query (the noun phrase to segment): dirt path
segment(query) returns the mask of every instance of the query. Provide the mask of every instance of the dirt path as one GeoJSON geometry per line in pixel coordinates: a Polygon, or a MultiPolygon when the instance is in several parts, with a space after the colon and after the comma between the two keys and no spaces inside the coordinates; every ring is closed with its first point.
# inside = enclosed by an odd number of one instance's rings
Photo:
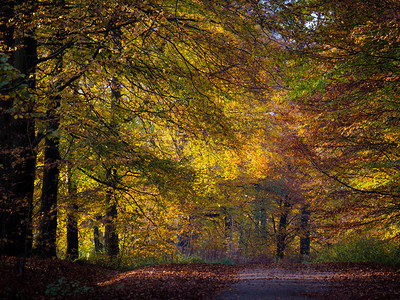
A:
{"type": "Polygon", "coordinates": [[[260,299],[289,299],[293,300],[318,299],[325,299],[329,293],[327,280],[331,278],[333,273],[325,271],[318,271],[312,268],[301,268],[278,266],[269,267],[263,266],[252,266],[246,268],[238,274],[239,281],[226,290],[217,297],[218,300],[226,300],[233,299],[237,300],[244,299],[249,299],[253,300],[260,299]]]}

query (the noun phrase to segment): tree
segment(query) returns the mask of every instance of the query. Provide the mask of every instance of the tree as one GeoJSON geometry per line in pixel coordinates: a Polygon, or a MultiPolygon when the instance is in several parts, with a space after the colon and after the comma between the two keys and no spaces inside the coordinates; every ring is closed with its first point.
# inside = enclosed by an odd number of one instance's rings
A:
{"type": "MultiPolygon", "coordinates": [[[[204,181],[210,180],[210,191],[218,184],[218,176],[210,175],[210,171],[218,173],[218,163],[215,169],[205,167],[201,158],[216,149],[229,153],[228,148],[240,148],[247,137],[240,125],[250,123],[253,119],[236,111],[257,97],[265,97],[273,76],[268,64],[262,65],[273,57],[262,57],[266,52],[259,44],[262,39],[272,50],[276,44],[254,24],[254,3],[236,1],[223,3],[183,1],[148,1],[141,3],[122,3],[118,1],[103,1],[96,6],[90,1],[72,1],[38,2],[33,13],[25,14],[31,22],[23,22],[16,9],[15,25],[29,33],[29,38],[38,43],[38,55],[29,74],[30,92],[35,95],[35,106],[22,119],[36,124],[36,136],[30,136],[44,164],[37,177],[42,185],[40,199],[34,198],[35,207],[39,206],[40,221],[35,218],[34,228],[37,233],[37,250],[46,256],[55,256],[61,239],[57,234],[65,232],[59,224],[67,224],[67,253],[75,259],[81,244],[77,243],[78,232],[83,235],[91,224],[97,227],[97,238],[105,230],[105,246],[109,256],[114,256],[128,244],[148,246],[157,242],[170,250],[175,219],[174,210],[190,215],[195,209],[209,204],[209,199],[201,195],[204,189],[200,187],[204,181]],[[105,201],[100,205],[95,202],[100,195],[105,201]],[[76,195],[85,195],[85,201],[77,200],[76,195]],[[60,215],[68,215],[68,222],[64,222],[60,215]],[[64,183],[59,177],[65,175],[67,179],[64,183]],[[61,196],[69,197],[63,202],[59,200],[61,196]],[[134,235],[128,231],[135,227],[134,235]]],[[[226,198],[220,215],[225,239],[235,225],[231,218],[234,208],[226,198]]],[[[227,161],[235,155],[229,154],[224,162],[224,178],[235,178],[240,171],[240,165],[227,161]]],[[[5,137],[3,163],[9,167],[14,159],[7,151],[13,147],[14,132],[10,130],[10,137],[5,137]]],[[[6,102],[1,121],[8,122],[9,111],[16,103],[6,102]]],[[[11,191],[6,171],[3,175],[5,191],[11,191]]],[[[229,237],[229,248],[233,243],[233,232],[229,237]]],[[[21,8],[31,9],[21,2],[21,8]]],[[[30,216],[23,218],[30,224],[30,216]]]]}
{"type": "MultiPolygon", "coordinates": [[[[117,194],[116,194],[118,186],[120,180],[118,176],[118,167],[111,165],[105,167],[106,176],[105,181],[107,185],[105,203],[106,207],[105,220],[105,231],[104,235],[105,239],[105,250],[107,255],[111,258],[113,258],[117,256],[119,252],[119,243],[117,227],[118,217],[117,204],[118,206],[117,194]]],[[[116,113],[116,107],[120,105],[121,97],[121,86],[118,81],[117,77],[114,77],[110,80],[111,96],[112,97],[110,106],[110,127],[113,133],[117,138],[119,135],[116,113]]]]}
{"type": "Polygon", "coordinates": [[[1,43],[2,51],[10,56],[7,63],[2,55],[2,65],[6,72],[5,81],[2,82],[1,100],[1,120],[2,130],[0,156],[0,161],[2,165],[0,177],[1,187],[1,210],[0,214],[1,230],[0,238],[1,242],[1,253],[11,255],[26,255],[30,253],[32,237],[31,220],[36,159],[35,142],[35,124],[32,115],[35,102],[33,95],[36,87],[35,75],[37,56],[37,47],[33,27],[21,28],[18,22],[27,24],[31,21],[36,8],[36,1],[4,1],[1,5],[1,43]]]}
{"type": "Polygon", "coordinates": [[[398,154],[396,149],[398,144],[398,77],[398,42],[395,37],[399,34],[398,19],[395,13],[399,8],[397,3],[382,1],[342,1],[333,3],[329,1],[307,1],[307,3],[296,2],[291,6],[282,5],[281,19],[282,23],[281,32],[290,40],[287,49],[291,56],[290,68],[287,73],[289,92],[286,99],[295,102],[303,117],[300,135],[304,143],[304,153],[319,173],[315,179],[314,191],[319,191],[318,200],[314,205],[325,211],[326,216],[335,216],[332,221],[347,228],[362,225],[372,225],[376,229],[391,226],[397,232],[398,182],[397,178],[398,164],[398,154]],[[320,179],[321,175],[326,181],[320,179]]]}
{"type": "Polygon", "coordinates": [[[65,176],[66,196],[69,198],[67,212],[67,246],[66,255],[72,260],[79,259],[79,239],[78,216],[78,208],[77,193],[78,191],[72,168],[67,162],[66,168],[67,168],[65,176]]]}

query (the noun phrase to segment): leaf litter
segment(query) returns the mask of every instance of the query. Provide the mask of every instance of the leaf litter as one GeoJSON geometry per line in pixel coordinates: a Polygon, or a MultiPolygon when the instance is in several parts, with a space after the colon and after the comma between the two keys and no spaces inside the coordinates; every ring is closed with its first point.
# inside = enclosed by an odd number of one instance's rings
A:
{"type": "MultiPolygon", "coordinates": [[[[214,299],[222,292],[241,279],[236,275],[248,269],[257,268],[264,268],[266,276],[276,279],[293,278],[322,281],[330,290],[317,296],[327,299],[400,299],[400,275],[398,267],[368,263],[326,263],[304,264],[270,264],[253,266],[214,264],[170,264],[144,267],[129,271],[121,271],[89,264],[80,264],[64,260],[50,259],[27,258],[23,279],[21,277],[21,271],[18,267],[18,259],[14,257],[2,257],[0,261],[0,299],[214,299]],[[276,272],[276,268],[282,271],[276,272]]],[[[244,280],[257,280],[248,277],[244,280]]]]}

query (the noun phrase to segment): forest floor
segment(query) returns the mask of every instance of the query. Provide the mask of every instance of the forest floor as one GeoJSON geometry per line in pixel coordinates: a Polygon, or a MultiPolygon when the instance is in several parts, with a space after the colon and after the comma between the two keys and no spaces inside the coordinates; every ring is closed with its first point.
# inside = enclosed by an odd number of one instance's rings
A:
{"type": "Polygon", "coordinates": [[[307,264],[231,265],[216,264],[164,265],[140,268],[132,271],[124,272],[87,264],[79,264],[66,261],[46,259],[28,259],[22,281],[20,270],[16,266],[17,259],[10,257],[0,259],[0,299],[193,299],[315,299],[400,299],[400,274],[398,268],[367,263],[331,263],[307,264]]]}
{"type": "Polygon", "coordinates": [[[234,300],[281,299],[299,300],[316,299],[400,299],[400,274],[398,274],[395,267],[378,265],[367,263],[321,263],[317,264],[296,264],[262,265],[247,266],[237,274],[238,282],[232,285],[220,294],[217,299],[224,300],[236,299],[234,300]]]}

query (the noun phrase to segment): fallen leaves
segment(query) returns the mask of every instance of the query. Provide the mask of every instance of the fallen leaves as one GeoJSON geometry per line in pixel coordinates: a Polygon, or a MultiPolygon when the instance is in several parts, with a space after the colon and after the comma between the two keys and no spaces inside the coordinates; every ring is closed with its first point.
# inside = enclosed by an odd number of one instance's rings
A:
{"type": "Polygon", "coordinates": [[[122,273],[115,276],[106,282],[100,282],[98,286],[110,287],[111,297],[124,298],[139,299],[211,299],[215,293],[229,283],[233,282],[236,271],[239,267],[226,266],[221,264],[206,264],[174,265],[162,265],[142,268],[134,271],[122,273]],[[114,288],[118,285],[123,286],[119,290],[114,288]]]}
{"type": "MultiPolygon", "coordinates": [[[[31,258],[27,260],[24,277],[22,281],[16,258],[10,257],[3,257],[0,262],[0,299],[7,299],[147,299],[213,299],[217,293],[237,280],[236,274],[245,267],[219,264],[162,265],[140,268],[132,271],[124,272],[92,265],[75,263],[59,260],[31,258]],[[52,293],[46,293],[51,286],[52,293]]],[[[282,271],[276,272],[276,265],[261,265],[271,276],[282,280],[296,276],[300,279],[326,282],[330,293],[320,296],[327,299],[400,299],[400,275],[395,267],[364,263],[320,263],[318,264],[298,264],[278,265],[282,271]]]]}
{"type": "Polygon", "coordinates": [[[18,271],[15,267],[18,259],[8,257],[0,265],[0,297],[4,299],[16,298],[43,299],[63,299],[67,298],[76,299],[212,299],[217,292],[235,281],[235,274],[243,267],[218,264],[162,265],[142,268],[127,272],[123,272],[91,265],[82,265],[66,261],[58,260],[32,258],[27,260],[25,273],[23,282],[18,275],[18,271]],[[46,293],[50,285],[52,289],[52,294],[46,293]],[[71,293],[64,294],[67,288],[71,293]],[[70,290],[75,286],[77,290],[70,290]]]}
{"type": "Polygon", "coordinates": [[[329,270],[333,273],[329,278],[331,293],[337,299],[370,299],[400,299],[400,275],[397,271],[398,267],[386,265],[381,265],[370,263],[328,263],[326,264],[319,264],[315,266],[319,269],[329,270]]]}

